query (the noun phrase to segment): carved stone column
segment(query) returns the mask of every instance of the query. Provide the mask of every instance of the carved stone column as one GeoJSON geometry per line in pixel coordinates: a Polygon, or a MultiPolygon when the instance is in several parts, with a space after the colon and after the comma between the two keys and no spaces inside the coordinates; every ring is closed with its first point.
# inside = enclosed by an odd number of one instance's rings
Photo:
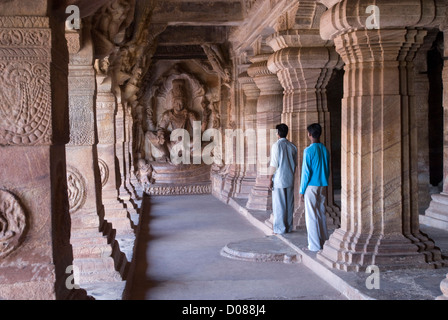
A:
{"type": "Polygon", "coordinates": [[[120,173],[122,169],[119,165],[119,152],[122,151],[122,144],[116,144],[117,140],[121,142],[117,133],[121,128],[121,122],[117,122],[116,118],[116,114],[118,110],[117,100],[112,90],[112,79],[108,74],[109,62],[107,57],[96,61],[97,74],[96,77],[97,88],[96,107],[97,117],[96,121],[98,130],[98,164],[100,172],[102,191],[102,201],[104,205],[104,217],[101,229],[108,236],[109,242],[113,243],[113,255],[116,267],[120,272],[123,277],[127,272],[128,263],[132,259],[135,236],[130,215],[126,207],[119,198],[119,187],[122,182],[120,173]]]}
{"type": "Polygon", "coordinates": [[[64,299],[73,298],[74,294],[84,292],[83,290],[70,290],[66,285],[67,277],[73,274],[69,271],[73,261],[72,248],[70,244],[70,218],[68,207],[66,176],[65,144],[68,140],[67,108],[68,104],[67,89],[67,73],[68,57],[63,24],[52,24],[49,16],[53,15],[48,10],[49,4],[44,0],[38,0],[32,3],[32,7],[22,5],[18,0],[0,2],[0,200],[0,299],[64,299]]]}
{"type": "Polygon", "coordinates": [[[269,156],[272,143],[269,130],[274,129],[277,124],[281,123],[281,114],[283,107],[283,89],[276,75],[268,70],[267,63],[268,59],[271,53],[260,53],[251,59],[252,65],[247,69],[248,74],[254,81],[260,91],[260,94],[257,103],[257,113],[256,117],[257,133],[257,173],[255,185],[252,189],[246,206],[248,209],[261,210],[272,210],[272,195],[269,189],[270,183],[268,174],[269,172],[269,156]]]}
{"type": "Polygon", "coordinates": [[[73,247],[75,272],[75,282],[80,285],[101,281],[121,281],[121,277],[114,267],[114,262],[111,257],[112,249],[108,243],[107,238],[100,233],[100,218],[105,214],[101,199],[101,188],[100,171],[98,165],[95,131],[95,71],[93,67],[93,46],[90,36],[90,23],[85,21],[81,31],[67,31],[67,39],[69,47],[70,58],[68,79],[69,83],[69,108],[70,140],[66,147],[67,163],[67,177],[71,219],[71,243],[73,247]]]}
{"type": "Polygon", "coordinates": [[[245,159],[244,164],[241,169],[242,171],[242,177],[238,183],[239,187],[239,194],[248,197],[252,188],[255,184],[257,174],[256,159],[256,142],[253,138],[256,136],[257,122],[257,102],[260,92],[253,79],[248,75],[247,70],[239,75],[238,80],[241,85],[244,94],[243,118],[245,138],[245,159]],[[254,146],[251,145],[252,142],[254,146]]]}
{"type": "Polygon", "coordinates": [[[366,9],[370,1],[343,0],[325,12],[321,20],[321,33],[324,39],[334,39],[337,51],[345,62],[344,95],[342,106],[342,189],[341,227],[332,234],[317,257],[329,266],[347,271],[359,271],[372,264],[388,269],[404,267],[436,267],[442,265],[440,250],[434,247],[434,243],[420,232],[418,219],[417,146],[414,105],[413,60],[418,49],[423,42],[426,31],[412,28],[435,22],[435,8],[433,2],[408,1],[404,4],[396,3],[393,10],[381,9],[381,26],[388,29],[367,29],[364,23],[367,19],[366,9]],[[405,13],[411,11],[420,13],[410,16],[405,13]]]}
{"type": "Polygon", "coordinates": [[[122,183],[120,187],[120,191],[119,198],[126,204],[129,214],[137,214],[136,207],[134,200],[138,198],[134,188],[131,182],[131,178],[134,173],[134,157],[132,153],[132,145],[133,139],[132,135],[133,119],[131,110],[131,106],[128,102],[124,106],[123,114],[124,118],[123,129],[123,166],[124,170],[122,173],[122,183]]]}
{"type": "MultiPolygon", "coordinates": [[[[284,89],[282,121],[290,127],[289,139],[298,147],[298,169],[296,173],[296,186],[300,185],[303,154],[303,150],[310,145],[307,135],[307,126],[313,123],[319,123],[323,129],[321,141],[331,153],[331,142],[330,115],[328,111],[326,88],[334,69],[341,62],[339,57],[330,41],[322,40],[316,27],[314,21],[319,19],[325,7],[314,1],[301,1],[294,9],[286,14],[281,20],[280,30],[269,37],[266,42],[274,49],[275,53],[269,58],[268,65],[269,70],[277,75],[284,89]],[[290,27],[295,29],[283,29],[290,27]]],[[[339,225],[340,221],[339,214],[339,209],[334,203],[332,181],[332,172],[330,178],[329,185],[326,189],[326,205],[329,224],[339,225]]],[[[304,215],[304,206],[297,204],[295,212],[295,226],[304,226],[305,222],[304,215]]],[[[295,190],[295,199],[298,199],[298,186],[295,190]]]]}
{"type": "Polygon", "coordinates": [[[423,45],[418,52],[414,61],[415,67],[415,106],[418,147],[418,203],[419,213],[423,213],[428,207],[431,200],[429,187],[430,183],[429,142],[429,128],[428,115],[429,105],[428,98],[430,86],[428,75],[428,65],[427,61],[428,57],[428,52],[431,48],[436,38],[437,34],[436,29],[428,32],[423,45]]]}
{"type": "Polygon", "coordinates": [[[443,166],[443,189],[441,193],[431,195],[432,199],[429,207],[426,211],[424,216],[422,216],[422,222],[433,227],[444,229],[448,229],[448,154],[448,81],[448,61],[446,60],[448,56],[448,24],[446,21],[441,28],[444,33],[444,65],[442,73],[443,89],[444,127],[443,166]]]}

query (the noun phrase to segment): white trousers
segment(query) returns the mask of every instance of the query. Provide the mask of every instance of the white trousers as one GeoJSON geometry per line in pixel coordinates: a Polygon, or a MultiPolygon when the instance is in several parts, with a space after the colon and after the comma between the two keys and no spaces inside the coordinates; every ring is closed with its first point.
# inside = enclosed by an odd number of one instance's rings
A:
{"type": "Polygon", "coordinates": [[[304,197],[305,207],[305,219],[307,231],[308,247],[309,251],[318,251],[322,249],[325,241],[328,240],[328,233],[326,219],[325,200],[324,187],[308,186],[306,189],[304,197]]]}
{"type": "Polygon", "coordinates": [[[274,188],[272,192],[272,200],[274,220],[273,223],[273,232],[279,234],[287,233],[292,231],[293,225],[294,201],[294,187],[288,188],[274,188]]]}

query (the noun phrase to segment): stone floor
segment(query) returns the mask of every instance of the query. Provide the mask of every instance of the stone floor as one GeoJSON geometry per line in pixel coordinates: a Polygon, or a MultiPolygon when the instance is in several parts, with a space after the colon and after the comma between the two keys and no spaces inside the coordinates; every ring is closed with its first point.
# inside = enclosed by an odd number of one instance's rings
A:
{"type": "Polygon", "coordinates": [[[211,195],[199,195],[197,196],[165,196],[147,198],[142,211],[140,230],[137,249],[135,254],[136,264],[129,299],[138,300],[347,300],[345,296],[331,286],[300,262],[300,256],[280,239],[269,237],[239,214],[231,207],[223,203],[211,195]]]}
{"type": "MultiPolygon", "coordinates": [[[[311,252],[301,249],[307,246],[306,234],[306,230],[298,230],[289,234],[283,235],[277,235],[277,237],[290,247],[294,249],[301,257],[302,264],[308,267],[334,288],[343,294],[349,299],[362,300],[368,299],[383,300],[432,300],[441,295],[440,287],[440,283],[445,277],[448,272],[448,267],[437,269],[426,270],[414,269],[387,271],[380,271],[380,289],[368,289],[366,285],[366,281],[370,274],[361,272],[346,272],[328,268],[316,259],[316,253],[311,252]]],[[[269,217],[270,213],[258,211],[248,210],[245,207],[246,200],[236,199],[231,199],[229,203],[234,208],[261,230],[268,234],[272,231],[265,222],[269,217]]],[[[420,225],[421,230],[429,236],[441,250],[443,256],[448,259],[448,230],[443,230],[424,225],[420,225]]],[[[329,230],[330,234],[335,230],[329,230]]]]}
{"type": "MultiPolygon", "coordinates": [[[[87,291],[97,300],[114,300],[118,299],[143,300],[310,300],[433,300],[442,293],[439,287],[448,272],[448,267],[431,270],[416,270],[380,271],[380,289],[368,289],[366,285],[367,273],[344,272],[328,268],[316,259],[316,254],[302,249],[306,246],[306,230],[298,230],[286,235],[271,235],[271,229],[265,222],[271,212],[246,210],[245,205],[246,200],[230,199],[228,206],[211,195],[145,197],[139,220],[138,238],[132,268],[133,279],[127,279],[126,288],[119,284],[96,286],[87,291]]],[[[448,257],[448,232],[421,224],[421,229],[433,239],[444,255],[448,257]]]]}

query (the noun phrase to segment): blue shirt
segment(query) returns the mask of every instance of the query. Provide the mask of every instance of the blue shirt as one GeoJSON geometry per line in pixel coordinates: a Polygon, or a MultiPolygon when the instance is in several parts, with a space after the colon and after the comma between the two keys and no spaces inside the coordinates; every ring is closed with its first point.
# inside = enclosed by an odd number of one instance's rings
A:
{"type": "Polygon", "coordinates": [[[272,145],[271,150],[271,157],[270,166],[276,168],[273,179],[275,189],[276,188],[288,188],[294,186],[294,177],[295,169],[297,165],[297,147],[292,143],[285,138],[280,138],[277,142],[272,145]]]}
{"type": "Polygon", "coordinates": [[[328,182],[330,169],[330,163],[329,161],[330,157],[329,153],[327,149],[323,144],[319,143],[314,143],[307,147],[304,151],[302,167],[300,188],[299,193],[304,195],[307,186],[328,186],[328,182]]]}

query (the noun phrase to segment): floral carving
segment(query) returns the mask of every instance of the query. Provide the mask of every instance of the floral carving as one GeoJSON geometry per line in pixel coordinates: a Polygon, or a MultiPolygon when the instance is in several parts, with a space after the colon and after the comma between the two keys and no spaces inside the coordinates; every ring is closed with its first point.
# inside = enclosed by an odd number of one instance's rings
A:
{"type": "Polygon", "coordinates": [[[24,145],[45,144],[51,143],[51,93],[49,85],[50,81],[49,77],[50,71],[47,64],[26,62],[24,61],[7,63],[0,61],[0,85],[3,89],[0,93],[0,145],[24,145]]]}
{"type": "Polygon", "coordinates": [[[26,226],[26,217],[23,209],[13,194],[4,190],[0,190],[0,258],[4,257],[16,249],[19,245],[26,226]]]}
{"type": "Polygon", "coordinates": [[[100,171],[101,183],[103,187],[105,186],[109,178],[109,169],[105,161],[101,159],[98,159],[99,171],[100,171]]]}
{"type": "Polygon", "coordinates": [[[86,184],[84,179],[77,169],[71,166],[67,166],[67,185],[69,204],[69,213],[73,213],[77,211],[84,205],[86,198],[86,184]]]}

